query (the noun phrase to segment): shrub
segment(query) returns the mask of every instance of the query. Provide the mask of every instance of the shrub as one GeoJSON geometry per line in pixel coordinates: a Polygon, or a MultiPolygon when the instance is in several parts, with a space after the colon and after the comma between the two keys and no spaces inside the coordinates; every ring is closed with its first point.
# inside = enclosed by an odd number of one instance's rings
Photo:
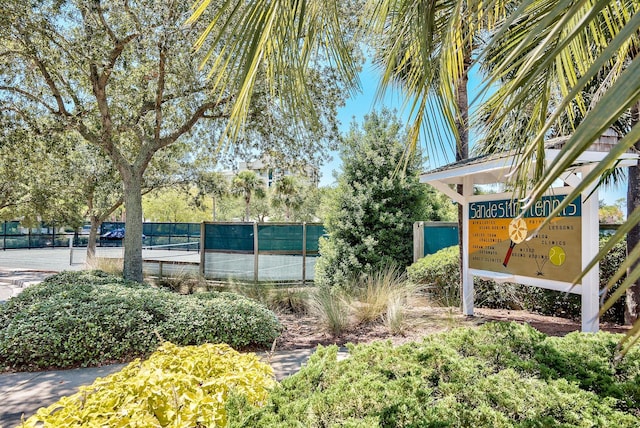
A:
{"type": "Polygon", "coordinates": [[[315,266],[315,283],[321,286],[343,286],[355,275],[372,272],[390,262],[405,266],[412,260],[412,224],[423,218],[427,208],[427,195],[434,196],[419,182],[420,158],[417,154],[408,155],[404,142],[405,131],[401,128],[400,123],[392,112],[384,111],[379,113],[374,112],[366,116],[362,126],[353,125],[343,144],[342,158],[343,166],[335,196],[328,206],[325,222],[328,238],[320,241],[319,252],[321,256],[315,266]],[[398,169],[400,162],[404,167],[398,169]]]}
{"type": "MultiPolygon", "coordinates": [[[[424,286],[429,297],[434,303],[443,306],[459,306],[461,300],[459,285],[460,272],[459,265],[459,246],[451,246],[423,258],[407,268],[407,273],[410,280],[415,283],[424,286]]],[[[495,282],[474,278],[475,304],[480,307],[522,309],[525,305],[527,300],[527,290],[516,284],[507,283],[497,284],[495,282]]]]}
{"type": "Polygon", "coordinates": [[[0,367],[21,370],[34,370],[54,367],[87,366],[112,361],[121,361],[150,354],[157,348],[162,339],[181,345],[191,345],[222,342],[238,348],[270,345],[280,333],[281,326],[273,313],[258,303],[232,293],[204,293],[186,296],[113,277],[100,272],[66,272],[49,278],[40,284],[32,286],[0,307],[0,367]]]}
{"type": "Polygon", "coordinates": [[[621,363],[617,363],[613,344],[619,337],[602,333],[595,335],[576,333],[565,338],[549,338],[529,327],[511,323],[489,323],[475,329],[457,329],[451,332],[427,337],[423,342],[394,347],[389,342],[350,346],[348,359],[337,361],[337,347],[319,348],[298,374],[284,380],[270,395],[265,407],[258,409],[237,398],[229,400],[229,418],[231,427],[250,426],[273,427],[288,426],[407,427],[411,426],[494,427],[599,426],[636,427],[640,422],[640,397],[635,393],[640,377],[640,352],[637,348],[621,363]],[[596,378],[600,387],[594,387],[596,378]]]}
{"type": "Polygon", "coordinates": [[[459,251],[457,246],[452,246],[443,249],[431,255],[428,255],[411,265],[407,269],[407,274],[409,279],[414,282],[425,286],[428,294],[432,300],[438,304],[445,306],[459,306],[460,300],[459,285],[460,272],[458,264],[459,262],[459,251]]]}
{"type": "Polygon", "coordinates": [[[170,426],[175,427],[226,426],[227,416],[225,406],[228,396],[232,393],[245,399],[247,403],[258,406],[265,403],[269,390],[276,384],[271,366],[260,362],[254,354],[240,354],[226,345],[209,345],[178,347],[170,343],[165,343],[145,361],[135,360],[119,372],[97,380],[90,386],[81,387],[79,392],[48,407],[39,409],[37,413],[26,421],[25,427],[35,427],[42,423],[48,426],[170,426]]]}
{"type": "MultiPolygon", "coordinates": [[[[511,283],[497,284],[493,281],[482,280],[474,278],[475,302],[478,307],[526,309],[546,315],[577,319],[581,318],[581,299],[579,295],[571,294],[511,283]]],[[[425,257],[408,267],[407,272],[410,280],[426,287],[426,291],[433,302],[445,306],[460,306],[459,279],[459,246],[452,246],[425,257]]],[[[617,244],[600,264],[600,289],[604,287],[626,257],[626,243],[622,242],[617,244]]],[[[622,324],[624,320],[624,302],[622,298],[612,306],[600,319],[622,324]]],[[[618,281],[613,290],[622,283],[624,277],[618,281]]],[[[601,238],[601,247],[607,238],[601,238]]]]}

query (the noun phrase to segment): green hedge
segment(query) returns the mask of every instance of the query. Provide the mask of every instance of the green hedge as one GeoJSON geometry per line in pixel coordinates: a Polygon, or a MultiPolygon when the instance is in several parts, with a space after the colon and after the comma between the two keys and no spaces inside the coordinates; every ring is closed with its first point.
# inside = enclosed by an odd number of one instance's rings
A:
{"type": "MultiPolygon", "coordinates": [[[[492,281],[487,281],[476,278],[474,282],[475,296],[475,304],[479,307],[519,309],[525,309],[546,315],[577,319],[581,318],[581,300],[579,295],[565,293],[517,284],[507,283],[497,284],[492,281]]],[[[459,253],[458,246],[452,246],[425,257],[408,267],[407,271],[409,279],[416,283],[426,285],[429,295],[435,302],[447,306],[459,306],[460,299],[458,283],[459,279],[459,253]]],[[[619,243],[611,250],[600,264],[600,289],[604,288],[626,257],[626,242],[619,243]]],[[[624,324],[624,300],[620,299],[603,316],[600,320],[624,324]]],[[[614,286],[613,291],[624,280],[624,276],[614,286]]],[[[600,247],[606,242],[606,237],[600,239],[600,247]]]]}
{"type": "Polygon", "coordinates": [[[548,337],[530,327],[511,323],[489,323],[475,329],[461,329],[425,338],[423,342],[394,347],[389,343],[350,346],[348,358],[337,362],[337,347],[320,348],[298,374],[284,380],[271,394],[265,408],[257,408],[248,404],[239,396],[228,405],[230,426],[290,427],[329,426],[363,427],[580,427],[640,427],[640,351],[636,348],[622,362],[617,362],[615,349],[620,337],[604,333],[590,334],[573,333],[564,338],[548,337]]]}
{"type": "Polygon", "coordinates": [[[35,370],[54,367],[88,366],[113,361],[120,361],[151,354],[163,339],[179,345],[193,345],[205,343],[226,343],[236,348],[243,348],[270,345],[280,333],[282,327],[274,314],[259,303],[232,293],[205,293],[185,296],[125,280],[96,271],[86,272],[66,272],[49,278],[40,284],[32,286],[0,307],[0,367],[17,370],[35,370]]]}

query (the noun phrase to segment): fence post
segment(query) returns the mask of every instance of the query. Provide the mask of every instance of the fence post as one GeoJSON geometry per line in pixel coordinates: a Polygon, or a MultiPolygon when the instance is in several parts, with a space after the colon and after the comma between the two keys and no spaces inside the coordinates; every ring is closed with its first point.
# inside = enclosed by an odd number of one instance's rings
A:
{"type": "Polygon", "coordinates": [[[205,222],[202,222],[200,228],[200,242],[199,246],[200,256],[200,272],[202,276],[202,277],[206,278],[205,271],[205,244],[206,240],[205,231],[206,231],[205,222]]]}
{"type": "MultiPolygon", "coordinates": [[[[73,264],[73,237],[72,235],[69,239],[69,243],[70,261],[70,266],[74,265],[73,264]]],[[[55,249],[55,246],[54,247],[55,249]]]]}
{"type": "Polygon", "coordinates": [[[303,222],[302,227],[303,225],[303,236],[302,263],[302,285],[305,286],[306,282],[306,261],[307,239],[307,231],[306,222],[303,222]]]}
{"type": "Polygon", "coordinates": [[[424,226],[424,222],[420,221],[421,222],[414,222],[413,227],[413,260],[414,264],[420,258],[424,257],[424,231],[423,233],[424,226]]]}
{"type": "Polygon", "coordinates": [[[254,234],[254,282],[258,283],[259,275],[258,276],[259,269],[259,254],[258,247],[259,243],[258,236],[258,223],[254,222],[253,226],[254,234]]]}

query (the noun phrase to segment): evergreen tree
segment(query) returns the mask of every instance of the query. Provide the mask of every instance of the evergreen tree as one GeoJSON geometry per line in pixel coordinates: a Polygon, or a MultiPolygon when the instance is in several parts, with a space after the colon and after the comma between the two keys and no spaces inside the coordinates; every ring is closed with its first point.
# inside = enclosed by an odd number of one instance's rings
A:
{"type": "Polygon", "coordinates": [[[346,137],[342,154],[343,171],[338,180],[338,189],[329,209],[325,223],[329,237],[321,242],[320,251],[321,256],[316,265],[316,283],[322,286],[345,286],[349,278],[391,263],[408,266],[412,260],[412,226],[415,221],[424,220],[426,193],[425,186],[419,183],[420,160],[418,156],[405,157],[405,133],[396,117],[388,111],[366,115],[362,129],[354,123],[346,137]]]}

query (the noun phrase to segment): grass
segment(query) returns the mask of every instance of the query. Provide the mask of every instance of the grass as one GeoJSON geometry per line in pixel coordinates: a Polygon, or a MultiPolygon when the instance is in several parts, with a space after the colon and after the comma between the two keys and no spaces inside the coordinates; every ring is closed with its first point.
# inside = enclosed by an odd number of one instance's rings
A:
{"type": "Polygon", "coordinates": [[[347,295],[337,289],[320,288],[313,296],[310,303],[312,312],[319,317],[321,326],[328,330],[332,335],[337,336],[346,331],[350,325],[350,307],[347,295]]]}
{"type": "Polygon", "coordinates": [[[223,291],[227,291],[242,295],[262,303],[274,312],[296,314],[305,314],[309,312],[311,303],[311,299],[308,287],[303,287],[283,285],[279,285],[271,282],[255,283],[248,283],[231,280],[222,284],[219,283],[213,286],[216,290],[223,291]]]}
{"type": "Polygon", "coordinates": [[[409,298],[416,295],[417,287],[408,281],[404,272],[395,266],[387,266],[373,273],[363,275],[353,281],[347,291],[336,288],[323,288],[318,290],[312,300],[313,311],[320,319],[321,325],[335,337],[359,325],[382,322],[392,334],[402,334],[405,328],[406,314],[406,305],[409,298]]]}
{"type": "Polygon", "coordinates": [[[394,335],[403,334],[405,326],[405,319],[406,321],[404,306],[405,306],[405,302],[399,298],[396,298],[388,302],[386,313],[383,317],[383,320],[388,330],[394,335]]]}
{"type": "Polygon", "coordinates": [[[354,300],[353,313],[357,324],[367,323],[380,320],[384,318],[398,320],[402,318],[401,311],[407,298],[415,293],[416,288],[408,282],[405,273],[395,266],[387,266],[375,272],[363,276],[356,280],[353,293],[354,300]]]}
{"type": "Polygon", "coordinates": [[[87,267],[92,270],[99,270],[112,275],[118,276],[122,276],[124,267],[124,259],[120,258],[96,257],[91,258],[93,259],[88,259],[86,263],[87,267]]]}
{"type": "Polygon", "coordinates": [[[198,292],[204,292],[209,291],[210,286],[206,279],[202,275],[187,271],[186,269],[180,269],[170,275],[164,275],[161,277],[157,277],[152,280],[148,277],[147,280],[157,286],[167,288],[180,294],[192,294],[198,292]]]}
{"type": "Polygon", "coordinates": [[[312,290],[307,287],[295,287],[270,283],[248,283],[236,281],[230,281],[222,284],[209,282],[197,275],[183,271],[174,274],[170,277],[157,278],[153,281],[155,285],[165,287],[182,294],[189,294],[200,291],[212,290],[233,292],[260,302],[275,313],[300,314],[312,314],[319,318],[319,326],[334,336],[338,336],[362,324],[383,323],[392,335],[403,334],[407,321],[407,300],[416,296],[418,289],[414,284],[407,280],[405,272],[395,266],[387,266],[377,271],[354,279],[347,291],[336,288],[324,288],[312,290]]]}

